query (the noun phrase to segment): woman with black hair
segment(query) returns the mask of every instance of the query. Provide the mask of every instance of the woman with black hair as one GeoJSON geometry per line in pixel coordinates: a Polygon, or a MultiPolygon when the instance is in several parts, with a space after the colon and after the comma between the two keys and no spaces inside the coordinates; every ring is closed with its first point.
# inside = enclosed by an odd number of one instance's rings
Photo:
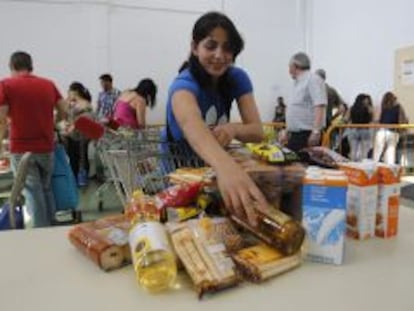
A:
{"type": "Polygon", "coordinates": [[[127,90],[122,93],[115,103],[114,116],[113,118],[118,125],[122,127],[127,127],[135,129],[145,128],[146,124],[146,107],[148,106],[152,109],[155,105],[156,101],[157,87],[153,81],[153,80],[147,78],[142,80],[138,83],[137,87],[131,90],[127,90]]]}
{"type": "Polygon", "coordinates": [[[191,51],[188,61],[181,67],[180,72],[171,85],[169,91],[167,105],[167,129],[165,134],[169,141],[188,143],[195,153],[215,170],[220,191],[227,208],[240,217],[246,218],[254,225],[256,221],[253,206],[256,201],[259,208],[267,209],[267,203],[263,195],[250,178],[223,148],[234,139],[244,142],[260,142],[263,138],[263,131],[253,92],[252,84],[246,72],[234,65],[235,60],[243,48],[244,43],[238,31],[230,19],[222,13],[216,12],[209,12],[200,17],[195,23],[192,34],[191,51]],[[229,123],[232,100],[237,101],[242,123],[229,123]]]}
{"type": "MultiPolygon", "coordinates": [[[[394,129],[385,129],[379,129],[375,136],[374,157],[375,162],[383,160],[386,163],[395,165],[397,145],[400,137],[398,130],[394,129]]],[[[382,98],[380,118],[379,123],[384,124],[397,124],[408,123],[408,119],[403,107],[399,103],[396,96],[391,92],[386,92],[382,98]]]]}
{"type": "Polygon", "coordinates": [[[67,100],[69,104],[68,111],[68,122],[64,130],[64,135],[66,148],[69,158],[71,167],[79,186],[86,186],[88,182],[89,167],[88,152],[88,148],[89,140],[74,127],[74,122],[81,116],[92,116],[92,107],[91,102],[92,98],[88,89],[81,83],[76,81],[72,83],[69,87],[67,100]]]}
{"type": "MultiPolygon", "coordinates": [[[[369,150],[372,148],[372,130],[369,128],[350,128],[347,135],[350,146],[350,157],[352,161],[359,161],[362,159],[367,158],[369,150]]],[[[350,122],[354,124],[368,124],[372,122],[373,118],[373,106],[372,101],[370,96],[366,94],[360,94],[356,97],[355,101],[350,110],[350,122]]]]}

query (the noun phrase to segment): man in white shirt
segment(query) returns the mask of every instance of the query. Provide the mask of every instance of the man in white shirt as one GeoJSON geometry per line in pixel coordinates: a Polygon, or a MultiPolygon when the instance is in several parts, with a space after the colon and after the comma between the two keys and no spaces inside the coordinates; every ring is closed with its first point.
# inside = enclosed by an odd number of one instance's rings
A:
{"type": "Polygon", "coordinates": [[[289,72],[294,81],[292,93],[287,102],[286,113],[286,130],[281,135],[282,143],[287,143],[287,147],[294,151],[298,151],[306,147],[320,145],[321,141],[322,130],[325,126],[325,111],[327,103],[327,95],[324,81],[317,75],[311,72],[311,63],[309,58],[304,52],[299,52],[292,56],[289,65],[289,72]]]}

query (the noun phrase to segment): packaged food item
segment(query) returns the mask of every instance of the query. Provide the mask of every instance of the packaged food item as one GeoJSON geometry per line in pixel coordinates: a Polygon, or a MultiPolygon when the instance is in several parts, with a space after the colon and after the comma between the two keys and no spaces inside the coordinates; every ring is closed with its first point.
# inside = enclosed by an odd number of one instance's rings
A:
{"type": "Polygon", "coordinates": [[[191,183],[184,183],[178,184],[171,186],[155,195],[155,199],[156,205],[159,210],[163,209],[167,207],[175,207],[186,206],[194,202],[202,186],[202,182],[193,182],[191,183]]]}
{"type": "Polygon", "coordinates": [[[310,147],[303,149],[299,152],[299,156],[303,162],[306,162],[313,165],[317,165],[326,168],[338,168],[338,163],[349,162],[349,160],[336,152],[326,147],[320,146],[313,146],[315,147],[310,147]]]}
{"type": "Polygon", "coordinates": [[[376,214],[376,224],[375,235],[379,237],[386,238],[396,236],[398,231],[400,196],[400,184],[402,172],[402,168],[398,165],[393,165],[382,163],[377,163],[378,171],[378,202],[376,214]]]}
{"type": "Polygon", "coordinates": [[[205,212],[209,216],[223,216],[227,215],[227,211],[225,208],[225,206],[219,190],[215,187],[204,187],[199,193],[197,197],[196,204],[200,210],[205,212]]]}
{"type": "Polygon", "coordinates": [[[202,183],[206,185],[212,183],[215,177],[214,171],[209,167],[192,168],[188,167],[183,167],[177,169],[168,175],[170,182],[174,184],[189,183],[197,182],[202,183]]]}
{"type": "Polygon", "coordinates": [[[305,252],[305,258],[311,261],[332,264],[342,264],[344,255],[346,224],[347,190],[348,180],[344,172],[339,170],[324,169],[317,167],[309,167],[304,180],[303,193],[303,218],[302,222],[307,234],[307,246],[305,252]]]}
{"type": "Polygon", "coordinates": [[[256,208],[256,212],[258,225],[255,227],[250,226],[246,221],[241,219],[234,215],[230,216],[235,223],[246,229],[255,235],[261,240],[275,248],[283,254],[286,255],[291,255],[298,252],[304,240],[305,235],[305,231],[301,224],[290,217],[281,211],[273,208],[269,212],[265,213],[256,208]]]}
{"type": "Polygon", "coordinates": [[[252,282],[259,283],[273,277],[298,267],[301,263],[301,257],[299,253],[286,257],[281,253],[265,244],[261,243],[260,244],[239,250],[238,252],[232,255],[232,257],[236,264],[237,268],[246,279],[252,282]]]}
{"type": "Polygon", "coordinates": [[[167,220],[171,222],[180,222],[193,218],[197,216],[201,213],[202,210],[196,207],[192,206],[188,207],[167,207],[166,212],[167,216],[167,220]]]}
{"type": "Polygon", "coordinates": [[[277,143],[271,143],[273,144],[265,143],[260,143],[256,144],[252,143],[247,143],[246,145],[249,150],[254,154],[265,161],[269,163],[276,164],[284,164],[289,163],[295,161],[299,161],[299,158],[296,153],[285,147],[277,143]]]}
{"type": "Polygon", "coordinates": [[[378,175],[376,163],[371,161],[359,163],[355,162],[343,163],[339,164],[340,169],[344,171],[348,178],[347,207],[347,235],[352,238],[359,239],[367,239],[373,237],[375,234],[375,221],[378,197],[378,175]]]}
{"type": "MultiPolygon", "coordinates": [[[[207,293],[212,293],[238,284],[239,279],[235,271],[235,266],[226,249],[225,241],[224,235],[233,243],[237,243],[235,239],[235,234],[225,234],[226,230],[216,228],[231,228],[231,225],[225,225],[227,220],[218,218],[214,219],[210,218],[203,218],[190,220],[184,223],[176,224],[169,224],[169,229],[173,245],[177,255],[181,261],[194,284],[195,288],[200,298],[207,293]]],[[[242,244],[242,239],[238,241],[242,244]]]]}
{"type": "Polygon", "coordinates": [[[157,292],[168,288],[174,284],[177,272],[177,267],[174,254],[170,245],[166,229],[159,221],[159,216],[158,209],[153,205],[152,211],[148,209],[140,211],[138,210],[132,220],[131,229],[129,233],[129,243],[131,251],[134,269],[138,283],[145,289],[150,292],[157,292]]]}
{"type": "Polygon", "coordinates": [[[93,222],[83,223],[75,226],[69,231],[68,236],[71,243],[84,254],[102,269],[108,271],[119,268],[131,262],[130,252],[128,242],[128,232],[130,224],[127,218],[123,215],[116,215],[114,216],[106,217],[93,222]]]}

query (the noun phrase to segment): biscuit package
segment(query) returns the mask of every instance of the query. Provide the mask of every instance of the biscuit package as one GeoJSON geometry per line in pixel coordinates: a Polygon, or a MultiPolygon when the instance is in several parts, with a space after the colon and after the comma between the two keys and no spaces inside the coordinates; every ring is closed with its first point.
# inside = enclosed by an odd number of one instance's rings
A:
{"type": "Polygon", "coordinates": [[[77,225],[69,231],[68,236],[71,243],[104,271],[110,271],[121,267],[132,262],[128,242],[128,234],[130,223],[126,216],[122,215],[117,215],[102,218],[96,221],[77,225]]]}
{"type": "Polygon", "coordinates": [[[189,275],[200,298],[207,293],[211,293],[235,286],[239,283],[240,279],[236,273],[235,266],[229,254],[228,249],[236,250],[241,248],[243,244],[243,240],[234,229],[229,221],[224,218],[206,218],[190,220],[180,224],[172,223],[167,224],[175,252],[189,275]]]}
{"type": "Polygon", "coordinates": [[[259,244],[242,249],[232,255],[232,257],[243,277],[249,281],[256,283],[259,283],[273,277],[298,267],[301,263],[301,257],[299,253],[289,256],[285,256],[276,250],[260,242],[259,244]]]}

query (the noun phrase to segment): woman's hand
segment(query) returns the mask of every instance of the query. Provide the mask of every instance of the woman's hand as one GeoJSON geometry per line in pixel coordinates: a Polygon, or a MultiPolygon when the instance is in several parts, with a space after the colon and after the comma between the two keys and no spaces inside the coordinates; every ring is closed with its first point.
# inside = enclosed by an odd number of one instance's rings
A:
{"type": "Polygon", "coordinates": [[[221,146],[225,147],[230,144],[232,140],[236,137],[236,127],[232,124],[228,123],[228,124],[219,125],[213,128],[212,132],[214,136],[221,146]]]}
{"type": "Polygon", "coordinates": [[[218,186],[226,206],[232,213],[243,219],[247,219],[251,226],[256,226],[257,222],[255,208],[266,212],[270,208],[264,196],[255,184],[239,165],[231,160],[224,163],[216,170],[218,186]]]}

